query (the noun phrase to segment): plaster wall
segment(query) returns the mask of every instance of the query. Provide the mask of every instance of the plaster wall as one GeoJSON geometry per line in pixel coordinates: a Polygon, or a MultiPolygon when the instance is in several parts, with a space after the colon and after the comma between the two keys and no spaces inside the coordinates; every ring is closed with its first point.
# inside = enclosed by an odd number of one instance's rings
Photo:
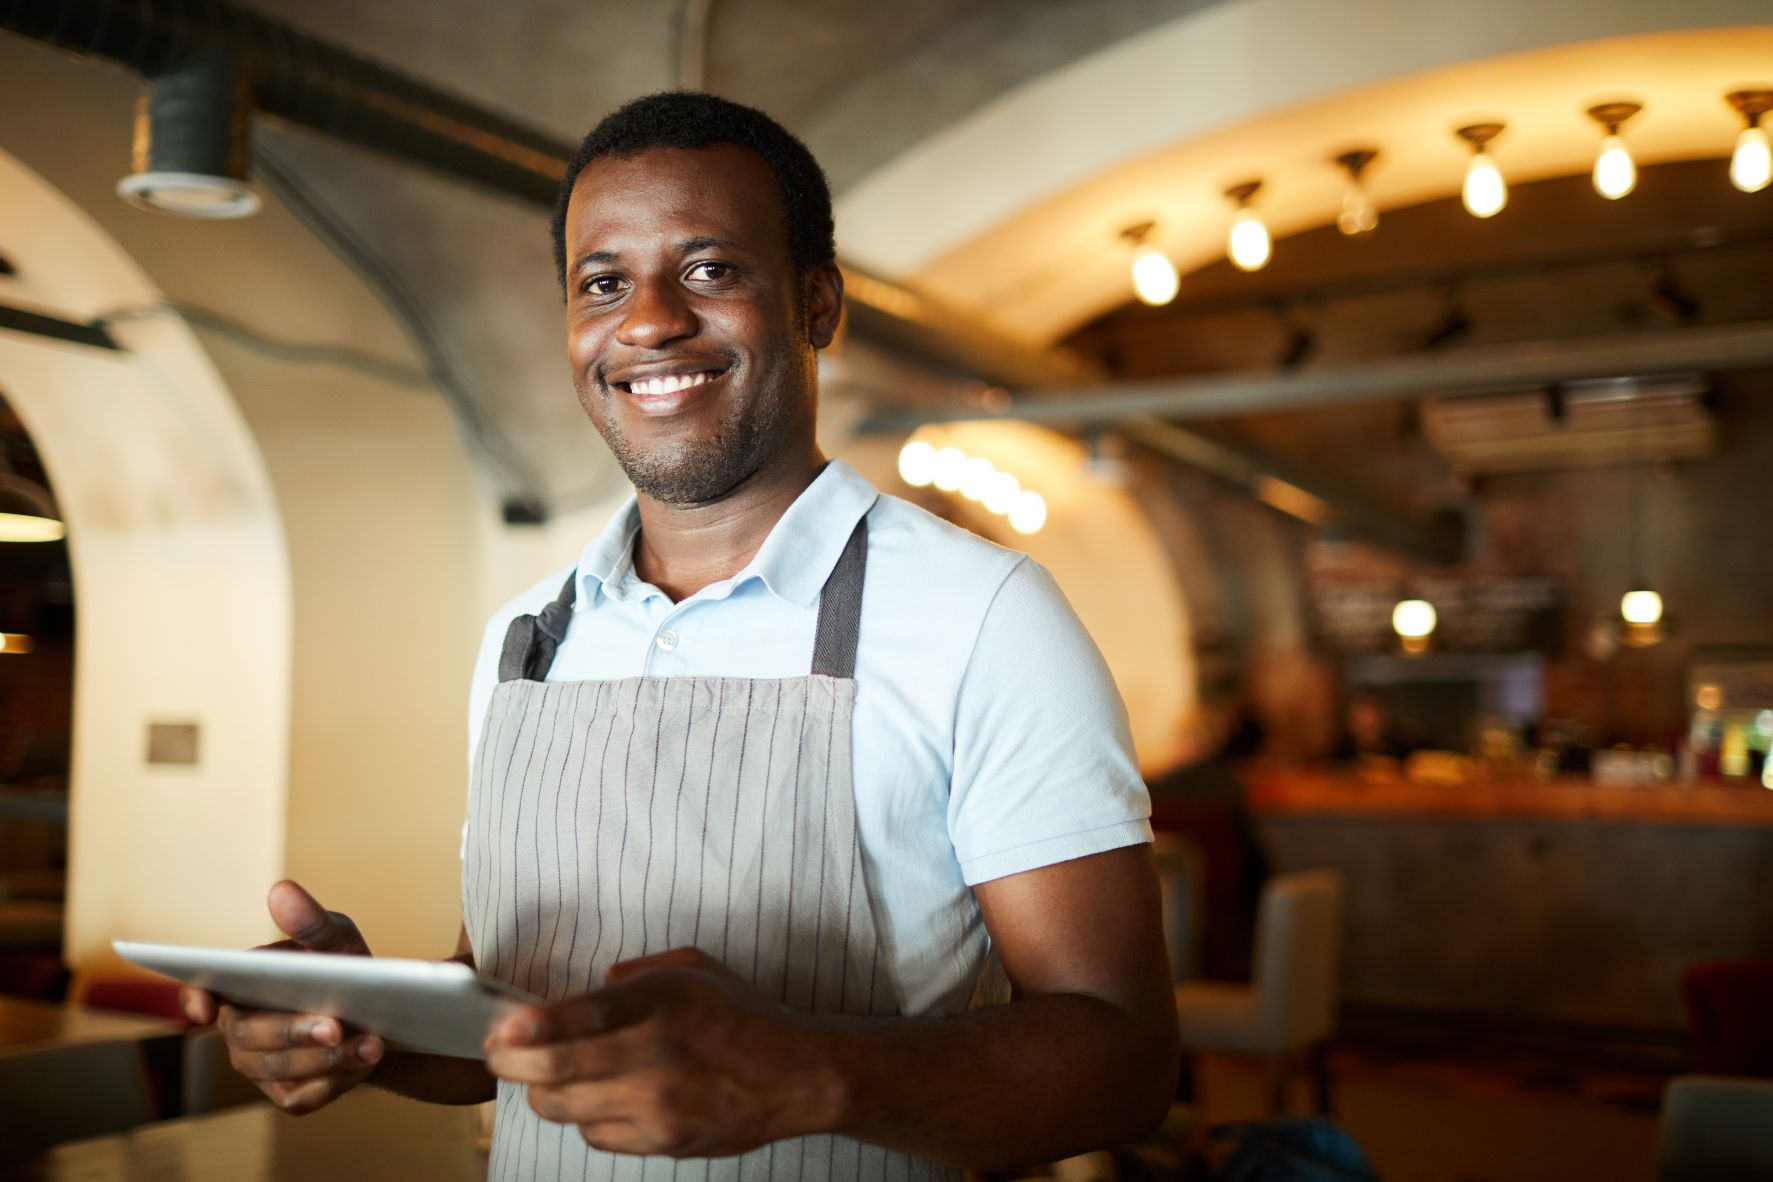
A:
{"type": "MultiPolygon", "coordinates": [[[[118,634],[167,634],[180,651],[209,643],[200,624],[212,614],[276,602],[283,624],[214,639],[233,674],[213,684],[265,733],[238,765],[203,763],[203,774],[267,813],[250,833],[225,809],[182,812],[179,841],[137,824],[129,798],[141,776],[139,735],[76,726],[75,759],[77,770],[72,837],[76,882],[69,923],[71,952],[83,965],[169,881],[205,884],[135,927],[134,935],[177,941],[256,943],[270,935],[263,891],[283,874],[303,880],[331,907],[354,915],[379,953],[434,956],[452,948],[459,915],[457,835],[465,809],[463,709],[481,613],[481,516],[490,502],[446,403],[434,390],[390,383],[338,365],[290,362],[225,332],[195,331],[224,387],[269,483],[287,559],[277,568],[262,556],[205,551],[204,561],[231,564],[260,591],[209,592],[200,581],[169,579],[164,594],[199,613],[195,618],[160,616],[153,600],[127,594],[158,549],[129,525],[108,570],[76,560],[76,596],[83,630],[95,599],[122,594],[118,634]],[[80,888],[85,866],[106,885],[80,888]]],[[[147,279],[139,290],[94,289],[80,316],[167,297],[223,314],[262,337],[357,349],[401,365],[418,361],[377,298],[273,198],[256,218],[236,223],[194,223],[129,209],[111,191],[127,164],[133,77],[0,37],[0,104],[42,115],[6,122],[0,146],[36,170],[140,266],[147,279]]],[[[105,426],[89,415],[50,421],[26,408],[29,425],[51,459],[105,426]]],[[[78,695],[115,679],[111,647],[82,631],[78,695]]],[[[175,690],[155,683],[144,689],[143,711],[189,709],[175,690]]],[[[159,314],[120,327],[119,336],[189,330],[159,314]]],[[[69,507],[74,531],[86,529],[78,500],[69,507]]],[[[177,668],[170,653],[149,660],[155,670],[177,668]]],[[[173,394],[190,395],[180,375],[167,374],[173,394]]],[[[199,457],[229,452],[211,438],[199,457]]],[[[156,450],[145,435],[133,445],[144,455],[156,450]]]]}
{"type": "MultiPolygon", "coordinates": [[[[69,551],[78,593],[66,953],[76,966],[106,960],[114,936],[231,944],[256,941],[263,926],[258,885],[279,871],[284,843],[290,626],[287,559],[271,483],[235,404],[192,335],[176,322],[134,325],[127,354],[0,333],[0,384],[36,440],[70,526],[69,551]],[[157,723],[196,725],[198,760],[188,765],[147,762],[148,727],[157,723]]],[[[103,232],[40,177],[0,151],[0,222],[19,274],[5,284],[5,296],[75,320],[93,314],[105,300],[152,298],[153,285],[103,232]]]]}

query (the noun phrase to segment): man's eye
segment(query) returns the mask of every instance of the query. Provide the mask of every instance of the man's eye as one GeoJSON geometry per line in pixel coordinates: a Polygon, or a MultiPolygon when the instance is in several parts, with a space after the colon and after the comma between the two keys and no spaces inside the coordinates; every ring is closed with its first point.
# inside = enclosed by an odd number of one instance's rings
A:
{"type": "Polygon", "coordinates": [[[691,276],[708,281],[718,282],[731,276],[733,269],[728,263],[710,261],[698,263],[692,266],[690,272],[691,276]]]}
{"type": "Polygon", "coordinates": [[[612,295],[619,292],[621,281],[615,276],[604,275],[592,277],[584,285],[583,289],[587,294],[604,295],[612,295]]]}

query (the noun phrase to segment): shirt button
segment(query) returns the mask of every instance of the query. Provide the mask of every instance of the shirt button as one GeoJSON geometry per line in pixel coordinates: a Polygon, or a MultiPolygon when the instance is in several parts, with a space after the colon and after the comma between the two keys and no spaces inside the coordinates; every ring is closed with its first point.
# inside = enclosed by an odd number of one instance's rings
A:
{"type": "Polygon", "coordinates": [[[656,638],[655,642],[660,651],[671,652],[677,647],[679,639],[678,634],[673,630],[668,629],[661,632],[656,638]]]}

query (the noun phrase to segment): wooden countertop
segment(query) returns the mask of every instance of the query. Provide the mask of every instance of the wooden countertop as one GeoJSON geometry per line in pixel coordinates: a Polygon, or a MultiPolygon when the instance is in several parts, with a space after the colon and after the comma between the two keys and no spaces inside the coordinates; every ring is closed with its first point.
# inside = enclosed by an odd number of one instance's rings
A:
{"type": "Polygon", "coordinates": [[[1560,776],[1544,781],[1526,779],[1474,781],[1455,785],[1424,785],[1400,779],[1365,779],[1349,771],[1323,767],[1287,768],[1252,766],[1243,771],[1250,810],[1259,816],[1361,816],[1432,817],[1469,820],[1540,820],[1686,826],[1773,827],[1773,792],[1747,782],[1705,781],[1693,786],[1600,787],[1581,776],[1560,776]]]}

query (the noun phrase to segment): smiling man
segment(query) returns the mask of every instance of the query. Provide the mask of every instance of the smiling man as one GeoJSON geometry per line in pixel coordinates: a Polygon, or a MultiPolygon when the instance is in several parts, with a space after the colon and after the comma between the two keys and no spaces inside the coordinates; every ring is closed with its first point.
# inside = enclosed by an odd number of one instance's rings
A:
{"type": "MultiPolygon", "coordinates": [[[[485,1066],[392,1052],[323,1020],[224,1012],[236,1063],[290,1109],[315,1108],[361,1080],[446,1103],[498,1096],[493,1178],[956,1178],[960,1170],[1045,1161],[1138,1136],[1163,1113],[1176,1082],[1176,1032],[1149,848],[1148,803],[1134,764],[1123,709],[1100,657],[1043,569],[873,489],[854,469],[818,451],[816,352],[832,342],[843,308],[826,181],[803,145],[761,113],[705,95],[673,92],[631,102],[592,130],[568,169],[554,227],[574,388],[637,493],[575,565],[523,594],[490,622],[472,690],[470,814],[464,835],[464,957],[551,1003],[516,1013],[491,1034],[485,1066]]],[[[298,946],[367,952],[354,929],[290,884],[278,885],[272,913],[298,946]]]]}

